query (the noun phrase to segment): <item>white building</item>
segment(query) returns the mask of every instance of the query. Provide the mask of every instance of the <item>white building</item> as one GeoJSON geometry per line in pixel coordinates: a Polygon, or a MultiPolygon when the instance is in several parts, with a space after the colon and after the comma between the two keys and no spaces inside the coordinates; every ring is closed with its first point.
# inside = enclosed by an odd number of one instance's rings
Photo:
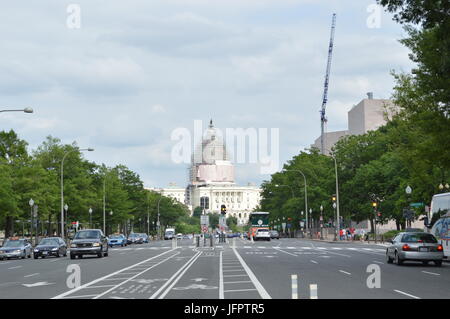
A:
{"type": "Polygon", "coordinates": [[[152,190],[159,192],[165,196],[171,197],[188,206],[192,213],[196,207],[202,207],[206,213],[220,213],[222,204],[226,206],[227,217],[232,216],[237,218],[239,225],[244,225],[248,222],[250,213],[260,204],[261,194],[261,189],[250,183],[246,186],[239,186],[235,184],[234,166],[229,160],[225,145],[221,137],[216,134],[216,130],[211,121],[201,144],[197,146],[192,157],[192,162],[189,171],[190,173],[189,182],[186,188],[179,188],[172,184],[169,188],[153,189],[152,190]]]}

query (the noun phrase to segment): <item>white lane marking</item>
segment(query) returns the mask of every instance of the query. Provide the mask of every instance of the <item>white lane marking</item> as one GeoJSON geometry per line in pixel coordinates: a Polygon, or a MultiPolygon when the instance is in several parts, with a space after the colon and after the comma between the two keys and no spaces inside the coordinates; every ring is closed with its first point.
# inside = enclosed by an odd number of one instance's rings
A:
{"type": "Polygon", "coordinates": [[[350,258],[352,256],[348,255],[342,254],[334,252],[329,251],[326,253],[331,254],[332,254],[336,255],[350,258]]]}
{"type": "Polygon", "coordinates": [[[425,271],[421,271],[424,273],[434,275],[440,276],[440,274],[438,273],[429,272],[425,271]]]}
{"type": "Polygon", "coordinates": [[[238,267],[242,269],[226,270],[226,269],[222,271],[225,272],[230,272],[241,271],[245,271],[241,268],[243,267],[238,267]]]}
{"type": "Polygon", "coordinates": [[[135,278],[159,265],[160,264],[174,257],[179,254],[181,253],[179,252],[175,253],[177,254],[172,255],[169,257],[164,259],[158,263],[151,266],[145,270],[142,271],[138,273],[124,281],[118,284],[102,293],[98,295],[94,298],[92,299],[97,299],[103,296],[113,290],[114,290],[119,287],[135,278]]]}
{"type": "Polygon", "coordinates": [[[291,247],[293,246],[290,247],[286,247],[286,249],[296,249],[296,247],[291,247]]]}
{"type": "MultiPolygon", "coordinates": [[[[144,264],[144,263],[159,257],[172,251],[175,249],[171,249],[162,253],[145,260],[138,263],[122,269],[108,275],[99,278],[95,280],[85,284],[77,288],[75,288],[52,298],[50,299],[60,299],[64,297],[77,291],[92,285],[98,282],[105,280],[111,280],[110,277],[114,276],[121,273],[122,272],[130,269],[138,265],[144,264]]],[[[114,279],[117,280],[119,279],[114,279]]]]}
{"type": "Polygon", "coordinates": [[[116,286],[114,285],[101,285],[99,286],[92,286],[86,287],[86,289],[90,289],[101,288],[107,288],[116,286]]]}
{"type": "Polygon", "coordinates": [[[420,299],[420,297],[415,296],[404,292],[399,290],[393,290],[396,292],[410,297],[416,299],[420,299]]]}
{"type": "Polygon", "coordinates": [[[318,264],[318,262],[313,260],[311,260],[312,263],[317,264],[318,264]]]}
{"type": "Polygon", "coordinates": [[[351,273],[341,270],[339,270],[339,272],[349,275],[351,275],[351,273]]]}
{"type": "Polygon", "coordinates": [[[28,287],[36,287],[43,286],[52,285],[55,283],[41,282],[36,282],[38,283],[30,284],[22,284],[23,286],[28,287]]]}
{"type": "Polygon", "coordinates": [[[239,275],[225,275],[222,277],[238,277],[249,276],[246,274],[243,274],[239,275]]]}
{"type": "Polygon", "coordinates": [[[238,259],[241,263],[244,269],[258,291],[258,292],[263,299],[271,299],[271,297],[259,281],[251,270],[247,265],[235,248],[233,250],[238,259]]]}
{"type": "Polygon", "coordinates": [[[26,275],[25,274],[24,278],[32,277],[41,274],[39,273],[32,273],[34,274],[26,275]]]}
{"type": "Polygon", "coordinates": [[[8,268],[9,269],[13,269],[22,268],[22,266],[17,266],[8,268]]]}
{"type": "Polygon", "coordinates": [[[173,287],[183,276],[186,272],[195,262],[201,255],[203,253],[199,252],[195,255],[181,268],[170,278],[169,279],[165,285],[159,289],[155,294],[150,297],[150,299],[154,299],[154,298],[159,292],[163,290],[162,288],[163,288],[169,284],[170,284],[164,292],[160,295],[159,294],[158,299],[163,299],[169,292],[173,287]],[[171,280],[172,282],[170,285],[171,280]]]}
{"type": "Polygon", "coordinates": [[[235,281],[233,282],[224,282],[224,284],[230,284],[245,283],[252,283],[252,281],[235,281]]]}
{"type": "Polygon", "coordinates": [[[223,251],[220,251],[219,260],[219,299],[224,299],[224,291],[223,270],[223,266],[222,262],[223,256],[223,251]]]}
{"type": "Polygon", "coordinates": [[[275,249],[286,254],[293,256],[298,257],[298,255],[284,251],[280,249],[275,249]]]}
{"type": "Polygon", "coordinates": [[[257,291],[257,289],[241,289],[237,290],[227,290],[223,292],[236,292],[251,291],[257,291]]]}
{"type": "Polygon", "coordinates": [[[90,298],[95,296],[97,295],[81,295],[77,296],[70,296],[65,299],[80,298],[90,298]]]}

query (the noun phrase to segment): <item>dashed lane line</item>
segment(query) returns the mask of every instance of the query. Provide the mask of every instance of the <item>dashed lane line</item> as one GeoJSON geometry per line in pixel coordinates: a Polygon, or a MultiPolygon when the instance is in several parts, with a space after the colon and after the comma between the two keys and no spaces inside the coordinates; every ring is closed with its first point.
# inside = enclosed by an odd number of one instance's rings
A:
{"type": "Polygon", "coordinates": [[[238,252],[234,247],[233,250],[236,256],[241,263],[245,271],[255,287],[258,292],[263,299],[272,299],[271,297],[259,281],[252,271],[247,265],[238,252]]]}
{"type": "MultiPolygon", "coordinates": [[[[56,296],[50,299],[59,299],[63,298],[80,290],[90,286],[101,281],[106,280],[111,280],[111,276],[112,277],[124,271],[131,269],[136,266],[140,265],[147,262],[162,256],[166,254],[175,250],[176,249],[172,249],[147,259],[138,263],[122,269],[105,276],[101,277],[83,285],[56,296]]],[[[127,279],[129,278],[124,278],[127,279]]]]}
{"type": "Polygon", "coordinates": [[[407,296],[415,299],[420,299],[420,297],[415,296],[404,292],[399,290],[393,290],[396,292],[407,296]]]}

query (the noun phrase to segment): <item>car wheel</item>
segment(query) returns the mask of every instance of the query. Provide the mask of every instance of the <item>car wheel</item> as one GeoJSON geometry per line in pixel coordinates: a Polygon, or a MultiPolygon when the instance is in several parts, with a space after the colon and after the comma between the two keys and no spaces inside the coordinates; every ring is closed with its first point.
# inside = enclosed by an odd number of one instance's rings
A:
{"type": "Polygon", "coordinates": [[[101,250],[97,255],[98,258],[102,258],[103,256],[103,249],[101,249],[101,250]]]}
{"type": "Polygon", "coordinates": [[[438,261],[434,261],[435,266],[440,267],[442,266],[442,261],[440,260],[438,261]]]}
{"type": "Polygon", "coordinates": [[[38,255],[34,254],[33,258],[36,259],[38,259],[38,255]]]}
{"type": "Polygon", "coordinates": [[[81,259],[83,258],[83,255],[79,254],[81,255],[78,255],[78,258],[81,259]]]}
{"type": "Polygon", "coordinates": [[[425,267],[426,266],[428,265],[428,261],[422,261],[422,263],[425,267]]]}
{"type": "Polygon", "coordinates": [[[107,250],[104,254],[105,258],[106,257],[108,256],[108,252],[107,250]]]}
{"type": "Polygon", "coordinates": [[[60,257],[60,253],[58,251],[56,254],[57,259],[58,258],[60,257]]]}
{"type": "Polygon", "coordinates": [[[393,262],[393,258],[391,258],[388,254],[388,252],[386,252],[386,259],[388,264],[392,264],[393,262]]]}
{"type": "Polygon", "coordinates": [[[26,257],[26,252],[24,249],[23,254],[24,255],[20,258],[25,259],[26,257]]]}
{"type": "Polygon", "coordinates": [[[40,257],[43,259],[45,259],[45,256],[43,255],[40,257]]]}
{"type": "Polygon", "coordinates": [[[395,254],[395,260],[397,265],[399,266],[403,264],[403,261],[399,256],[397,252],[395,254]]]}
{"type": "Polygon", "coordinates": [[[75,255],[74,254],[70,254],[70,259],[75,259],[75,255]]]}

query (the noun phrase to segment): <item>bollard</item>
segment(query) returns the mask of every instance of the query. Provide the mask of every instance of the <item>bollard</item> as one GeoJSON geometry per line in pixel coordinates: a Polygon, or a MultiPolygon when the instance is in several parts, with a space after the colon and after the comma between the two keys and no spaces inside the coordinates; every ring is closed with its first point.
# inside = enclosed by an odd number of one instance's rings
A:
{"type": "Polygon", "coordinates": [[[200,245],[200,236],[197,236],[196,239],[196,247],[199,247],[200,245]]]}
{"type": "Polygon", "coordinates": [[[295,274],[291,275],[291,279],[292,293],[292,299],[298,299],[298,288],[297,275],[293,275],[295,274]]]}
{"type": "Polygon", "coordinates": [[[318,299],[317,288],[317,284],[310,284],[310,299],[318,299]]]}
{"type": "Polygon", "coordinates": [[[210,239],[210,247],[213,247],[214,245],[213,241],[213,237],[211,234],[210,239]]]}

